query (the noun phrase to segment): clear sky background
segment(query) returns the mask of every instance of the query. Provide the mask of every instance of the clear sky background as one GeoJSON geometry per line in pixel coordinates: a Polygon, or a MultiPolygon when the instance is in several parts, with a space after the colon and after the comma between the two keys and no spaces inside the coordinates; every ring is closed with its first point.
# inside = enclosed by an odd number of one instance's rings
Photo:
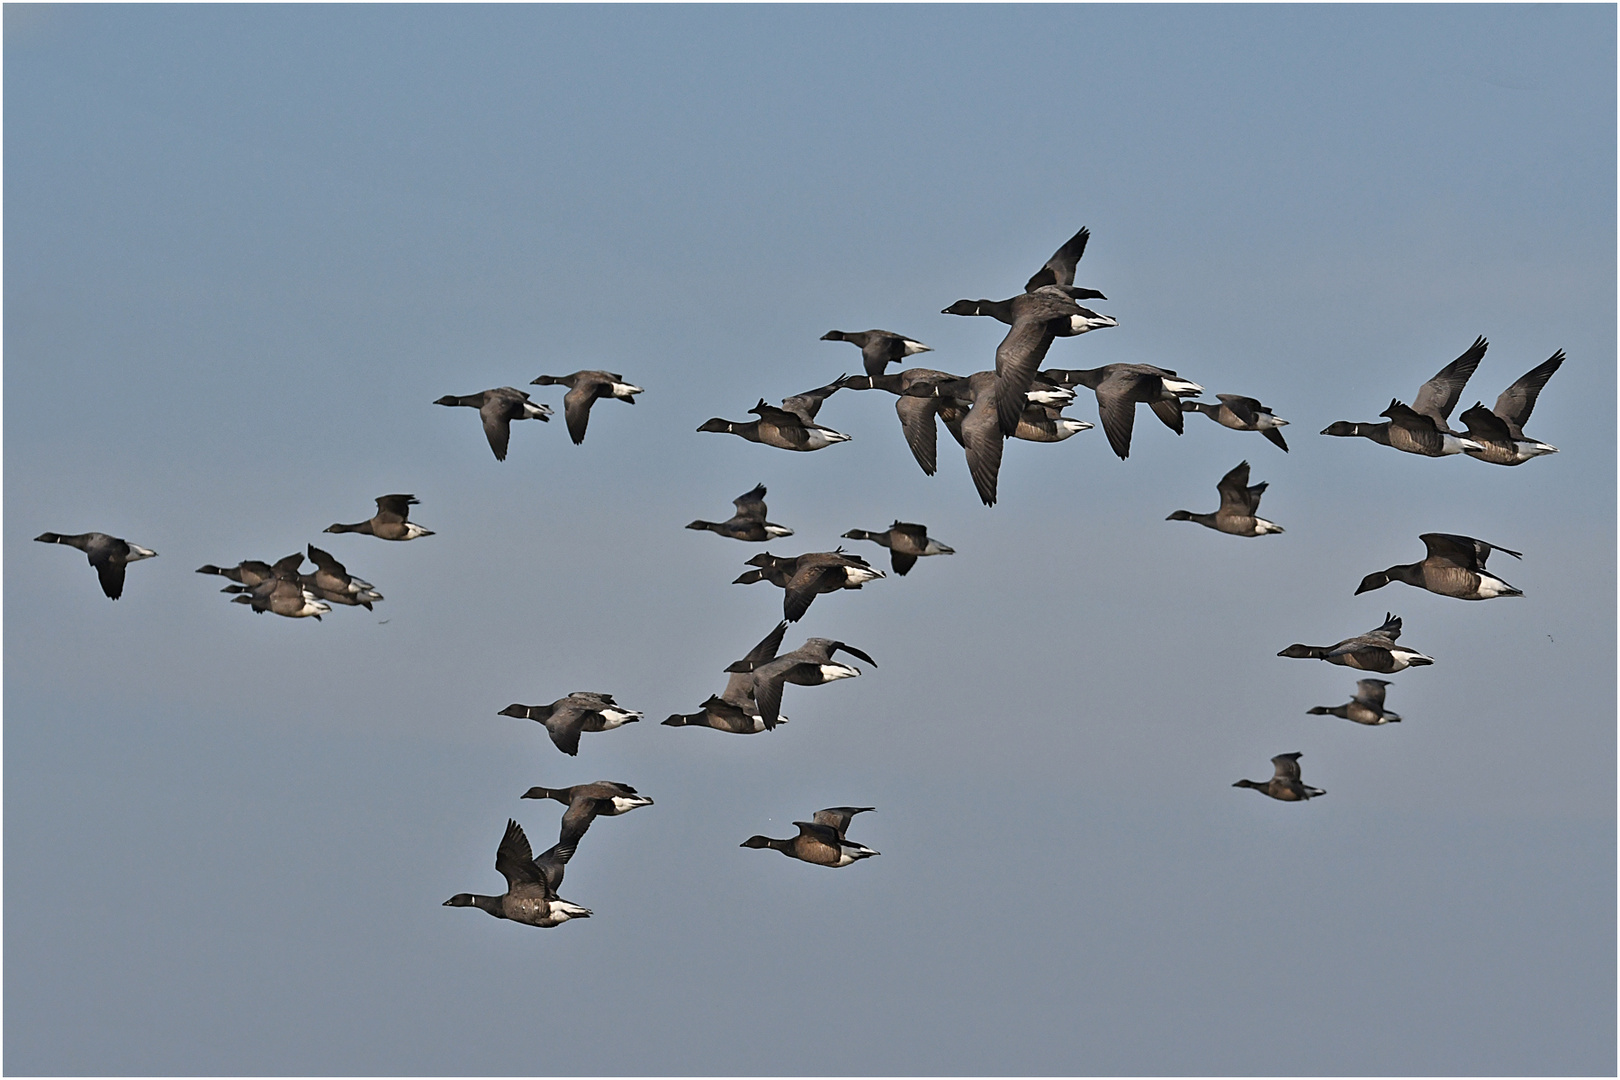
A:
{"type": "Polygon", "coordinates": [[[1612,1073],[1615,1061],[1615,9],[1611,6],[1104,7],[7,7],[5,13],[5,1071],[12,1073],[1612,1073]],[[1000,325],[938,314],[956,298],[1007,297],[1081,224],[1094,231],[1080,274],[1120,326],[1054,345],[1052,366],[1154,362],[1221,392],[1256,395],[1289,421],[1290,454],[1194,415],[1179,440],[1143,411],[1125,463],[1091,430],[1057,446],[1009,445],[996,508],[979,505],[958,448],[942,435],[937,477],[916,469],[885,394],[838,394],[821,414],[853,442],[797,455],[694,429],[860,368],[857,352],[820,334],[882,326],[930,343],[929,365],[964,373],[991,366],[1000,325]],[[724,686],[723,672],[780,618],[780,591],[728,584],[759,547],[681,528],[764,481],[782,555],[832,548],[843,531],[920,520],[958,553],[817,603],[789,635],[843,638],[879,661],[858,680],[786,693],[787,726],[752,738],[658,726],[724,686]],[[1562,453],[1510,469],[1315,435],[1334,419],[1373,421],[1483,334],[1492,344],[1460,407],[1495,395],[1559,347],[1569,354],[1527,427],[1562,453]],[[501,892],[492,857],[508,815],[548,846],[562,809],[518,794],[604,778],[634,784],[657,805],[592,827],[561,891],[596,917],[545,932],[440,905],[456,891],[501,892]],[[296,622],[235,607],[196,566],[280,557],[315,541],[381,590],[384,603],[296,622]],[[582,448],[557,423],[515,425],[509,461],[494,462],[473,414],[431,401],[595,366],[647,388],[635,408],[599,403],[582,448]],[[1349,700],[1354,671],[1274,655],[1292,641],[1326,645],[1376,626],[1392,610],[1435,666],[1394,675],[1388,703],[1406,722],[1370,729],[1305,711],[1349,700]],[[1353,597],[1363,574],[1422,557],[1422,531],[1463,532],[1525,553],[1491,563],[1525,598],[1466,604],[1399,585],[1353,597]],[[836,873],[737,845],[837,804],[876,805],[851,831],[883,855],[836,873]],[[609,692],[648,719],[560,755],[537,726],[496,712],[586,689],[609,692]],[[1246,458],[1284,535],[1245,541],[1163,518],[1215,507],[1217,478],[1246,458]],[[31,543],[39,532],[95,529],[156,549],[111,604],[78,552],[31,543]],[[414,492],[433,537],[402,545],[319,530],[366,517],[382,492],[414,492]],[[1323,800],[1285,805],[1230,786],[1296,749],[1323,800]]]}

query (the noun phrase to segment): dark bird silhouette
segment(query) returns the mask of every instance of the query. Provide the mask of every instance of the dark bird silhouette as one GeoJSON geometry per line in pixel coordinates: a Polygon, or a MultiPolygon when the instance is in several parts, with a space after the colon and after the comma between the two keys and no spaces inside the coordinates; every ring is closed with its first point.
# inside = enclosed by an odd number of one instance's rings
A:
{"type": "Polygon", "coordinates": [[[360,533],[391,541],[405,541],[435,534],[434,532],[408,520],[410,506],[419,503],[413,494],[390,494],[376,498],[377,513],[370,519],[354,524],[333,524],[323,531],[330,533],[360,533]]]}
{"type": "Polygon", "coordinates": [[[592,405],[599,399],[611,398],[635,405],[634,395],[642,393],[644,389],[625,382],[622,376],[605,371],[585,370],[562,376],[542,375],[531,381],[531,385],[563,385],[570,388],[563,398],[565,423],[573,443],[578,446],[584,439],[592,405]]]}
{"type": "Polygon", "coordinates": [[[61,544],[79,549],[86,554],[90,565],[96,569],[102,590],[109,599],[118,600],[123,592],[126,564],[155,556],[157,552],[104,533],[96,532],[69,535],[46,532],[35,538],[36,542],[61,544]]]}
{"type": "Polygon", "coordinates": [[[710,531],[720,535],[747,542],[760,542],[793,534],[793,529],[766,521],[767,509],[764,499],[767,489],[763,484],[759,484],[733,501],[736,511],[732,517],[724,522],[694,521],[687,525],[688,529],[710,531]]]}
{"type": "Polygon", "coordinates": [[[1528,420],[1543,387],[1564,362],[1565,354],[1561,348],[1553,356],[1524,375],[1500,395],[1494,407],[1487,411],[1479,401],[1461,415],[1470,440],[1480,445],[1478,449],[1465,449],[1468,455],[1493,464],[1515,466],[1540,455],[1557,452],[1557,448],[1524,435],[1523,426],[1528,420]]]}
{"type": "Polygon", "coordinates": [[[460,893],[445,901],[443,906],[477,907],[495,917],[543,928],[550,928],[572,919],[591,917],[592,911],[558,897],[557,891],[563,879],[565,865],[575,852],[572,846],[557,845],[537,858],[532,858],[531,847],[520,825],[510,819],[497,851],[494,868],[507,880],[507,891],[500,896],[460,893]]]}
{"type": "Polygon", "coordinates": [[[489,445],[498,461],[505,461],[510,435],[510,423],[515,420],[534,419],[548,421],[553,411],[550,406],[531,402],[527,393],[511,387],[501,387],[466,396],[448,395],[434,401],[436,405],[469,407],[478,409],[489,445]]]}
{"type": "Polygon", "coordinates": [[[1522,558],[1521,553],[1466,536],[1426,532],[1419,537],[1426,545],[1427,557],[1420,562],[1393,566],[1366,576],[1355,591],[1357,595],[1380,588],[1396,580],[1441,595],[1466,600],[1482,600],[1504,596],[1523,596],[1522,592],[1484,569],[1491,551],[1500,551],[1517,559],[1522,558]]]}
{"type": "Polygon", "coordinates": [[[1298,761],[1302,754],[1298,752],[1277,755],[1271,759],[1275,769],[1273,778],[1265,783],[1242,779],[1234,783],[1233,787],[1250,788],[1279,801],[1303,801],[1327,794],[1324,790],[1304,785],[1301,781],[1298,761]]]}

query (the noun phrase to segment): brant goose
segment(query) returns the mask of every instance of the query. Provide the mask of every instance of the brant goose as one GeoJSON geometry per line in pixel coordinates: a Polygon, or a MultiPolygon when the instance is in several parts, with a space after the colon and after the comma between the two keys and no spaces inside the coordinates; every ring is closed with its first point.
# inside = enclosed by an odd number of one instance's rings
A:
{"type": "Polygon", "coordinates": [[[1387,673],[1403,670],[1411,666],[1433,665],[1434,659],[1409,648],[1395,644],[1401,632],[1401,618],[1386,613],[1386,620],[1381,626],[1365,634],[1342,641],[1333,646],[1321,647],[1294,644],[1279,652],[1279,656],[1291,658],[1313,658],[1360,670],[1387,673]]]}
{"type": "Polygon", "coordinates": [[[495,917],[543,928],[551,928],[571,919],[591,917],[591,910],[559,898],[556,891],[563,879],[564,867],[574,854],[574,847],[559,844],[537,858],[532,858],[530,845],[520,825],[510,819],[497,851],[495,867],[507,881],[507,891],[500,896],[460,893],[445,901],[443,906],[478,907],[495,917]]]}
{"type": "Polygon", "coordinates": [[[408,520],[409,506],[418,504],[417,498],[410,494],[390,494],[375,498],[377,512],[371,519],[354,524],[333,524],[323,531],[330,533],[358,533],[372,535],[380,539],[394,541],[405,541],[435,534],[434,532],[408,520]]]}
{"type": "Polygon", "coordinates": [[[527,393],[511,387],[501,387],[466,396],[448,395],[434,401],[436,405],[478,408],[489,444],[497,460],[504,461],[507,453],[511,421],[529,419],[548,421],[553,411],[550,406],[531,402],[527,393]]]}
{"type": "Polygon", "coordinates": [[[786,408],[779,409],[769,405],[762,399],[750,411],[759,418],[750,422],[735,422],[713,417],[698,428],[699,432],[731,433],[747,440],[786,450],[808,452],[849,440],[851,436],[814,423],[814,417],[822,401],[841,385],[835,384],[783,400],[786,408]]]}
{"type": "Polygon", "coordinates": [[[746,564],[758,568],[746,572],[734,580],[733,584],[752,584],[765,579],[784,589],[784,617],[790,622],[800,621],[817,594],[847,589],[860,589],[864,583],[887,575],[874,568],[862,557],[844,553],[840,547],[832,552],[813,552],[790,558],[780,558],[765,552],[751,558],[746,564]]]}
{"type": "MultiPolygon", "coordinates": [[[[663,722],[663,726],[703,726],[730,733],[751,734],[766,730],[766,724],[760,715],[755,696],[753,669],[775,658],[788,624],[784,619],[735,666],[741,670],[730,672],[726,689],[719,696],[711,695],[700,707],[700,712],[692,714],[673,714],[663,722]]],[[[788,717],[778,716],[775,723],[787,723],[788,717]]]]}
{"type": "Polygon", "coordinates": [[[1304,785],[1301,781],[1298,760],[1303,755],[1299,752],[1280,754],[1272,758],[1275,770],[1273,778],[1265,783],[1242,779],[1234,783],[1234,787],[1254,789],[1274,799],[1282,801],[1303,801],[1327,794],[1324,790],[1304,785]]]}
{"type": "Polygon", "coordinates": [[[766,521],[767,511],[764,497],[768,489],[762,484],[757,484],[754,488],[733,500],[736,513],[727,521],[718,523],[699,520],[691,522],[686,528],[696,530],[707,530],[723,536],[747,542],[760,542],[793,534],[793,529],[766,521]]]}
{"type": "MultiPolygon", "coordinates": [[[[860,675],[860,670],[851,665],[835,662],[831,658],[839,649],[876,667],[876,661],[860,650],[845,643],[824,638],[810,638],[798,649],[774,658],[759,660],[748,658],[734,663],[725,670],[735,673],[752,673],[755,698],[764,727],[771,730],[779,721],[781,698],[786,683],[813,686],[860,675]]],[[[780,629],[776,637],[780,642],[780,629]]]]}
{"type": "Polygon", "coordinates": [[[1240,431],[1259,431],[1270,441],[1285,452],[1289,450],[1280,429],[1289,422],[1273,415],[1271,411],[1256,399],[1239,395],[1217,394],[1219,405],[1195,401],[1182,401],[1180,407],[1183,412],[1201,412],[1223,426],[1240,431]]]}
{"type": "Polygon", "coordinates": [[[530,719],[544,725],[557,748],[570,756],[577,756],[581,733],[606,731],[641,720],[643,713],[624,709],[615,703],[611,695],[588,692],[574,692],[548,705],[529,706],[513,704],[500,711],[498,715],[530,719]]]}
{"type": "Polygon", "coordinates": [[[868,376],[876,377],[883,375],[888,364],[922,352],[933,351],[929,347],[917,341],[889,331],[874,329],[860,332],[829,331],[820,338],[824,341],[842,341],[854,344],[861,350],[864,368],[868,376]]]}
{"type": "Polygon", "coordinates": [[[896,519],[889,529],[881,532],[873,532],[861,529],[853,529],[841,535],[845,538],[873,541],[891,550],[891,566],[899,576],[905,576],[920,557],[926,556],[954,554],[954,550],[927,535],[927,527],[921,524],[900,522],[896,519]]]}
{"type": "Polygon", "coordinates": [[[307,587],[299,573],[304,556],[299,552],[280,559],[272,566],[270,576],[252,585],[244,584],[225,587],[222,591],[236,594],[232,602],[250,605],[256,613],[270,612],[284,617],[295,618],[313,617],[319,621],[321,614],[330,612],[331,608],[307,587]]]}
{"type": "Polygon", "coordinates": [[[1361,437],[1409,453],[1433,457],[1445,456],[1483,447],[1478,442],[1456,435],[1449,427],[1449,417],[1464,387],[1488,349],[1488,341],[1481,335],[1467,351],[1446,366],[1421,387],[1412,405],[1408,406],[1395,399],[1381,415],[1389,421],[1380,425],[1338,421],[1322,431],[1322,435],[1341,437],[1361,437]]]}
{"type": "Polygon", "coordinates": [[[1212,529],[1237,536],[1252,537],[1285,532],[1282,527],[1256,515],[1263,493],[1269,485],[1265,482],[1249,487],[1250,465],[1245,460],[1222,477],[1217,486],[1221,501],[1218,510],[1212,513],[1195,514],[1185,510],[1174,511],[1166,520],[1192,521],[1212,529]]]}
{"type": "Polygon", "coordinates": [[[126,564],[155,556],[157,552],[100,532],[68,535],[46,532],[35,538],[36,542],[55,543],[74,547],[86,553],[89,564],[96,569],[101,587],[105,595],[112,600],[119,599],[123,591],[126,564]]]}
{"type": "Polygon", "coordinates": [[[593,782],[560,789],[551,789],[540,786],[532,787],[519,798],[528,799],[552,799],[568,807],[562,819],[559,846],[574,847],[597,816],[616,816],[641,807],[653,805],[653,799],[637,794],[636,789],[628,785],[606,781],[593,782]]]}
{"type": "Polygon", "coordinates": [[[838,868],[881,853],[846,839],[846,830],[854,815],[875,808],[837,807],[817,811],[812,822],[792,822],[800,831],[796,837],[778,840],[759,835],[752,836],[739,846],[748,848],[771,848],[793,858],[817,865],[838,868]]]}
{"type": "Polygon", "coordinates": [[[996,351],[996,408],[1002,433],[1010,435],[1017,425],[1030,386],[1055,337],[1079,335],[1093,329],[1115,326],[1117,321],[1080,306],[1058,286],[1050,285],[1003,301],[960,300],[942,311],[947,314],[991,317],[1012,326],[996,351]]]}
{"type": "Polygon", "coordinates": [[[1357,690],[1350,702],[1336,707],[1317,706],[1308,710],[1308,715],[1332,715],[1365,725],[1379,725],[1402,722],[1401,716],[1384,708],[1387,680],[1379,679],[1362,679],[1357,682],[1357,690]]]}
{"type": "Polygon", "coordinates": [[[382,600],[383,596],[369,583],[348,574],[345,567],[327,552],[309,545],[307,549],[308,556],[317,568],[314,574],[300,576],[300,583],[319,599],[348,606],[363,606],[371,611],[373,602],[382,600]]]}
{"type": "Polygon", "coordinates": [[[1527,422],[1542,388],[1563,363],[1566,354],[1561,348],[1553,356],[1524,375],[1500,395],[1493,409],[1487,410],[1478,402],[1461,415],[1470,439],[1480,445],[1479,449],[1465,449],[1468,455],[1493,464],[1514,466],[1540,455],[1557,452],[1557,448],[1529,438],[1523,434],[1523,424],[1527,422]]]}
{"type": "Polygon", "coordinates": [[[1137,402],[1147,403],[1164,424],[1179,435],[1183,432],[1181,397],[1202,394],[1203,386],[1178,377],[1174,371],[1143,364],[1110,364],[1096,369],[1050,370],[1040,372],[1041,378],[1064,387],[1084,386],[1093,390],[1097,399],[1100,419],[1111,447],[1122,460],[1128,458],[1137,402]]]}
{"type": "Polygon", "coordinates": [[[644,392],[642,388],[626,383],[621,375],[603,371],[580,371],[566,376],[542,375],[531,381],[531,385],[563,385],[569,387],[563,402],[566,427],[573,443],[578,446],[584,439],[592,404],[600,398],[613,398],[634,406],[634,395],[644,392]]]}
{"type": "Polygon", "coordinates": [[[1395,580],[1445,596],[1466,600],[1482,600],[1505,596],[1523,596],[1522,592],[1485,570],[1485,565],[1491,551],[1500,551],[1517,559],[1523,558],[1521,553],[1469,537],[1450,534],[1429,533],[1419,535],[1427,549],[1426,559],[1416,563],[1392,566],[1385,570],[1367,575],[1356,589],[1356,594],[1379,589],[1395,580]]]}

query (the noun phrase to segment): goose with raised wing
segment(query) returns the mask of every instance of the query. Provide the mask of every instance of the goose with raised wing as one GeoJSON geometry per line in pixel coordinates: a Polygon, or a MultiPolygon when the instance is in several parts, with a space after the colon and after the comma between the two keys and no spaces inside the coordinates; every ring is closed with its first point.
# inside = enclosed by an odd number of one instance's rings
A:
{"type": "Polygon", "coordinates": [[[1386,621],[1380,626],[1364,634],[1344,640],[1332,646],[1323,647],[1293,644],[1278,653],[1280,657],[1321,659],[1336,665],[1380,673],[1393,673],[1410,667],[1432,665],[1435,659],[1408,647],[1395,644],[1401,633],[1402,619],[1386,613],[1386,621]]]}
{"type": "Polygon", "coordinates": [[[750,410],[758,419],[748,422],[729,421],[718,417],[706,421],[697,430],[701,432],[730,433],[751,441],[791,451],[809,452],[849,440],[850,436],[815,423],[815,419],[823,402],[846,384],[842,377],[830,384],[783,399],[783,408],[772,407],[762,399],[750,410]]]}
{"type": "Polygon", "coordinates": [[[1557,448],[1526,436],[1523,431],[1543,387],[1564,362],[1565,354],[1561,348],[1553,356],[1524,375],[1500,395],[1494,407],[1487,411],[1479,401],[1460,416],[1467,429],[1468,438],[1479,445],[1479,449],[1465,449],[1467,455],[1493,464],[1516,466],[1534,457],[1557,452],[1557,448]]]}
{"type": "Polygon", "coordinates": [[[848,840],[846,834],[849,823],[856,814],[874,809],[870,807],[835,807],[816,811],[811,822],[792,822],[800,830],[797,836],[786,839],[774,839],[760,835],[750,836],[740,847],[776,850],[791,858],[830,868],[840,868],[880,853],[865,846],[848,840]]]}
{"type": "Polygon", "coordinates": [[[1327,794],[1324,790],[1303,784],[1298,762],[1302,755],[1299,751],[1273,756],[1274,777],[1265,783],[1242,779],[1234,783],[1234,787],[1254,789],[1278,801],[1304,801],[1327,794]]]}
{"type": "Polygon", "coordinates": [[[317,566],[314,574],[300,575],[300,583],[320,600],[349,606],[362,606],[371,611],[373,603],[385,599],[370,583],[348,574],[344,565],[327,552],[310,545],[307,549],[308,558],[317,566]]]}
{"type": "Polygon", "coordinates": [[[1250,472],[1249,462],[1243,461],[1223,476],[1217,486],[1221,501],[1218,510],[1212,513],[1194,513],[1184,510],[1176,510],[1165,520],[1192,521],[1218,531],[1244,537],[1254,537],[1285,532],[1282,527],[1256,515],[1262,494],[1268,486],[1268,481],[1250,487],[1248,483],[1250,472]]]}
{"type": "Polygon", "coordinates": [[[1357,690],[1350,702],[1334,707],[1316,706],[1308,710],[1308,715],[1331,715],[1364,725],[1372,726],[1401,722],[1401,716],[1385,708],[1386,687],[1390,684],[1388,680],[1378,679],[1362,679],[1357,682],[1357,690]]]}
{"type": "MultiPolygon", "coordinates": [[[[729,675],[727,685],[721,695],[711,695],[695,714],[673,714],[663,721],[663,726],[699,726],[736,734],[755,734],[768,729],[760,714],[755,695],[753,669],[775,658],[789,623],[783,620],[741,660],[727,668],[729,675]]],[[[788,717],[778,715],[774,724],[788,723],[788,717]]]]}
{"type": "Polygon", "coordinates": [[[815,686],[860,675],[860,669],[831,659],[837,651],[843,651],[876,667],[875,661],[864,652],[843,642],[824,638],[810,638],[799,648],[781,656],[761,661],[746,659],[728,666],[727,671],[735,673],[751,673],[754,681],[754,695],[764,727],[771,730],[779,721],[782,695],[786,683],[807,686],[815,686]]]}
{"type": "Polygon", "coordinates": [[[563,879],[565,866],[574,854],[573,846],[557,845],[535,859],[522,827],[510,819],[497,851],[494,868],[507,880],[507,891],[499,896],[459,893],[444,902],[443,906],[478,907],[494,917],[543,928],[554,927],[572,919],[591,917],[591,910],[558,897],[557,891],[563,879]]]}
{"type": "Polygon", "coordinates": [[[1488,349],[1488,341],[1481,335],[1465,352],[1444,367],[1421,387],[1411,407],[1395,399],[1380,415],[1388,419],[1382,424],[1337,421],[1322,431],[1322,435],[1341,437],[1362,437],[1407,453],[1433,457],[1440,457],[1483,448],[1477,441],[1456,434],[1449,428],[1449,418],[1467,382],[1471,378],[1488,349]]]}
{"type": "Polygon", "coordinates": [[[754,488],[733,500],[736,513],[725,522],[694,521],[687,525],[686,529],[711,531],[719,535],[747,542],[760,542],[792,535],[793,529],[766,521],[767,511],[765,500],[767,490],[764,484],[757,484],[754,488]]]}
{"type": "Polygon", "coordinates": [[[409,507],[418,504],[419,500],[412,494],[390,494],[375,498],[377,513],[368,520],[352,524],[335,523],[323,531],[330,533],[359,533],[391,541],[407,541],[421,537],[435,535],[433,531],[409,520],[409,507]]]}

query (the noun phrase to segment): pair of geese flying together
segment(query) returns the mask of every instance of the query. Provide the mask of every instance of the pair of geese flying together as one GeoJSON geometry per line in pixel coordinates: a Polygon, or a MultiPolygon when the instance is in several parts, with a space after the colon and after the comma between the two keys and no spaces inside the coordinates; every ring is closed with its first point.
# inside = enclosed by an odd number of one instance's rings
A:
{"type": "Polygon", "coordinates": [[[1527,437],[1523,431],[1542,389],[1566,359],[1562,349],[1524,375],[1501,394],[1492,410],[1478,402],[1461,415],[1467,433],[1458,434],[1449,427],[1449,417],[1488,349],[1489,342],[1481,335],[1466,351],[1423,384],[1410,407],[1395,398],[1381,415],[1387,420],[1379,424],[1336,421],[1320,434],[1341,437],[1361,437],[1408,453],[1436,457],[1462,453],[1496,465],[1515,466],[1541,455],[1556,452],[1556,447],[1527,437]]]}
{"type": "MultiPolygon", "coordinates": [[[[528,419],[548,421],[554,410],[548,405],[531,401],[528,393],[512,387],[500,387],[469,395],[447,395],[436,400],[433,404],[474,408],[479,411],[486,437],[497,461],[504,461],[507,455],[511,422],[528,419]]],[[[599,399],[610,398],[634,405],[634,395],[644,392],[642,388],[627,383],[621,375],[604,371],[586,370],[563,376],[542,375],[532,381],[530,385],[564,385],[570,387],[564,398],[565,421],[573,444],[578,445],[584,441],[591,406],[599,399]]]]}

